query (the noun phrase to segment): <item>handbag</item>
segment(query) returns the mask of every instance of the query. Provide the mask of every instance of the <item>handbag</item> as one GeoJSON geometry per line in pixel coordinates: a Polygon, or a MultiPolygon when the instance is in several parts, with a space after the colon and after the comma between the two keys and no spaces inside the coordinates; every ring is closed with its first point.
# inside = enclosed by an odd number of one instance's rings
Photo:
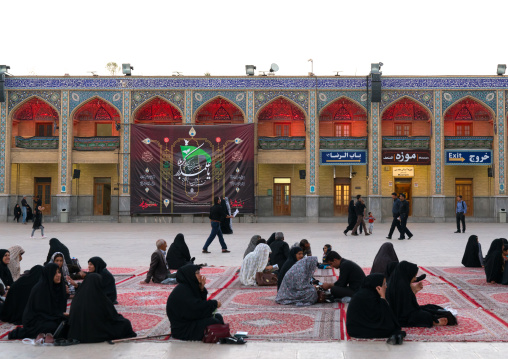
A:
{"type": "Polygon", "coordinates": [[[276,286],[278,282],[278,279],[277,275],[273,273],[257,272],[256,275],[256,284],[259,286],[276,286]]]}
{"type": "Polygon", "coordinates": [[[229,324],[214,324],[210,325],[205,328],[204,335],[202,341],[205,343],[215,343],[219,342],[221,338],[226,338],[231,337],[229,324]]]}
{"type": "Polygon", "coordinates": [[[317,292],[318,296],[317,303],[326,303],[326,299],[327,297],[326,293],[323,289],[319,288],[318,287],[317,292]]]}

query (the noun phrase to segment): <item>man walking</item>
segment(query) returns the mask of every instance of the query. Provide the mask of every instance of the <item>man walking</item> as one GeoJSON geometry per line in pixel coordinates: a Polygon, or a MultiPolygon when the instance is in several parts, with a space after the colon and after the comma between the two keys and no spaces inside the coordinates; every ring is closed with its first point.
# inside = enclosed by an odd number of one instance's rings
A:
{"type": "Polygon", "coordinates": [[[210,235],[207,240],[203,248],[202,253],[209,253],[208,248],[217,235],[219,237],[219,241],[222,248],[222,253],[230,253],[224,240],[220,225],[222,221],[226,218],[233,218],[233,216],[228,215],[223,209],[221,205],[221,201],[220,197],[214,197],[214,205],[210,209],[210,214],[209,216],[211,224],[212,229],[210,235]]]}
{"type": "Polygon", "coordinates": [[[400,207],[399,211],[400,225],[400,236],[399,240],[404,240],[405,238],[405,234],[409,235],[408,236],[408,239],[412,239],[413,235],[409,230],[407,227],[407,221],[409,213],[409,203],[406,199],[406,197],[404,193],[400,193],[399,200],[400,198],[400,207]]]}
{"type": "Polygon", "coordinates": [[[393,218],[392,222],[387,239],[392,239],[392,238],[393,233],[396,227],[399,232],[400,232],[400,228],[399,213],[401,203],[397,195],[397,193],[393,192],[392,195],[393,202],[392,209],[392,214],[393,218]]]}
{"type": "Polygon", "coordinates": [[[365,209],[366,207],[362,198],[361,199],[361,195],[357,195],[357,201],[355,205],[355,209],[357,217],[357,221],[352,231],[352,235],[356,236],[357,234],[358,236],[357,229],[360,225],[363,229],[364,231],[366,236],[370,235],[367,231],[364,220],[365,209]]]}
{"type": "Polygon", "coordinates": [[[343,233],[347,236],[347,232],[353,229],[357,221],[357,219],[355,207],[355,203],[353,199],[351,199],[348,209],[348,225],[346,229],[345,229],[343,233]]]}
{"type": "Polygon", "coordinates": [[[22,218],[22,223],[25,224],[26,224],[27,216],[27,208],[28,204],[26,200],[26,196],[23,196],[23,198],[21,202],[22,218]]]}
{"type": "Polygon", "coordinates": [[[462,233],[465,233],[466,226],[465,225],[465,215],[467,211],[467,207],[466,202],[462,200],[462,195],[458,195],[457,198],[456,215],[456,219],[457,231],[453,233],[461,233],[460,228],[460,223],[462,223],[462,233]]]}

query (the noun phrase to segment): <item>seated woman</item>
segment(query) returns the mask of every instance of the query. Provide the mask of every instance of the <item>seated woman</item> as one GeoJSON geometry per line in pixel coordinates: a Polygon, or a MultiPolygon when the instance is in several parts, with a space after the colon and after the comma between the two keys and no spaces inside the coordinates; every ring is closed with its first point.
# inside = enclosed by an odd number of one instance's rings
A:
{"type": "Polygon", "coordinates": [[[299,246],[303,251],[303,255],[306,256],[312,256],[311,246],[308,240],[307,239],[303,239],[299,242],[299,246]]]}
{"type": "MultiPolygon", "coordinates": [[[[420,306],[417,301],[415,294],[423,288],[423,283],[415,283],[418,270],[418,265],[405,261],[401,261],[394,270],[391,276],[386,294],[386,298],[392,309],[399,324],[403,327],[431,327],[434,325],[443,326],[448,324],[448,320],[444,318],[437,319],[430,310],[426,310],[426,306],[420,306]]],[[[435,308],[436,306],[430,305],[435,308]]]]}
{"type": "Polygon", "coordinates": [[[364,280],[360,289],[352,298],[348,306],[346,324],[348,334],[352,337],[359,338],[389,338],[393,335],[402,334],[400,326],[390,306],[386,300],[386,280],[383,274],[375,273],[367,276],[364,280]]]}
{"type": "Polygon", "coordinates": [[[65,290],[65,286],[62,282],[62,276],[60,270],[57,265],[52,262],[44,266],[41,278],[31,291],[27,304],[25,308],[22,320],[23,327],[13,330],[9,335],[9,339],[35,338],[39,333],[54,333],[60,324],[66,317],[66,306],[67,304],[65,290]]]}
{"type": "Polygon", "coordinates": [[[322,257],[323,262],[325,262],[327,254],[331,251],[332,251],[332,246],[329,244],[325,244],[323,248],[323,259],[322,257]]]}
{"type": "Polygon", "coordinates": [[[195,258],[191,258],[189,250],[184,238],[183,234],[180,233],[176,235],[173,243],[171,244],[166,256],[166,259],[169,269],[178,269],[183,266],[187,264],[192,264],[195,258]]]}
{"type": "Polygon", "coordinates": [[[474,235],[471,235],[468,240],[462,260],[462,264],[466,267],[484,267],[484,260],[482,252],[481,245],[479,242],[478,236],[474,235]]]}
{"type": "Polygon", "coordinates": [[[43,266],[37,265],[30,269],[29,273],[20,277],[18,280],[13,283],[6,298],[3,309],[0,316],[0,321],[11,323],[18,325],[22,324],[23,313],[27,304],[32,288],[37,284],[41,277],[43,272],[43,266]]]}
{"type": "Polygon", "coordinates": [[[286,261],[283,266],[279,271],[278,276],[277,290],[280,290],[279,289],[286,274],[293,266],[296,263],[304,257],[304,252],[301,247],[295,247],[291,248],[289,257],[286,261]]]}
{"type": "Polygon", "coordinates": [[[74,294],[75,290],[78,286],[78,285],[75,281],[70,278],[70,275],[69,270],[65,261],[64,260],[64,256],[61,252],[57,252],[55,253],[54,253],[50,261],[50,263],[54,263],[58,265],[60,270],[62,274],[62,280],[68,289],[68,294],[74,294]]]}
{"type": "Polygon", "coordinates": [[[275,240],[275,234],[277,233],[273,232],[268,239],[266,243],[266,244],[270,246],[275,240]]]}
{"type": "Polygon", "coordinates": [[[248,286],[256,286],[256,272],[262,272],[266,270],[271,270],[274,268],[268,265],[269,256],[270,252],[270,247],[266,244],[260,244],[256,246],[255,250],[247,255],[244,259],[241,267],[239,276],[242,284],[248,286]]]}
{"type": "Polygon", "coordinates": [[[3,283],[5,287],[5,290],[8,290],[11,285],[12,285],[14,281],[11,273],[8,266],[10,262],[10,251],[6,249],[0,249],[0,279],[3,283]]]}
{"type": "Polygon", "coordinates": [[[22,260],[22,256],[25,252],[23,248],[21,246],[18,245],[11,247],[8,249],[10,253],[10,261],[8,265],[8,267],[10,271],[14,281],[18,280],[21,274],[20,261],[22,260]]]}
{"type": "Polygon", "coordinates": [[[182,340],[193,340],[198,341],[202,340],[206,327],[213,324],[224,324],[222,316],[214,312],[221,307],[221,302],[214,300],[207,300],[207,291],[205,287],[206,278],[200,274],[200,266],[189,264],[178,270],[176,278],[179,284],[173,290],[169,296],[166,307],[166,312],[170,322],[172,337],[182,340]]]}
{"type": "Polygon", "coordinates": [[[54,254],[58,252],[63,254],[65,262],[68,266],[72,265],[72,261],[68,248],[56,238],[51,238],[49,241],[50,248],[47,257],[45,264],[49,263],[54,254]]]}
{"type": "Polygon", "coordinates": [[[107,298],[102,289],[102,279],[99,274],[91,273],[86,276],[74,298],[71,305],[69,317],[69,327],[68,338],[77,340],[82,343],[95,343],[117,339],[137,337],[135,332],[134,332],[130,321],[118,313],[108,297],[107,298]]]}
{"type": "Polygon", "coordinates": [[[386,273],[387,265],[392,262],[399,262],[398,258],[396,254],[392,243],[386,241],[380,248],[376,256],[375,256],[371,270],[370,274],[377,273],[382,273],[380,274],[386,273]]]}
{"type": "Polygon", "coordinates": [[[488,252],[485,258],[485,267],[486,279],[487,283],[495,284],[496,283],[502,283],[505,261],[503,255],[505,248],[504,242],[502,238],[498,238],[493,240],[490,247],[488,252]]]}
{"type": "Polygon", "coordinates": [[[102,258],[98,257],[93,257],[89,259],[88,264],[89,273],[96,273],[102,275],[102,288],[105,295],[110,299],[113,304],[118,304],[117,299],[117,294],[115,280],[113,276],[107,269],[107,265],[102,258]]]}
{"type": "Polygon", "coordinates": [[[316,288],[311,283],[312,277],[317,267],[318,262],[317,257],[310,257],[306,257],[294,264],[284,277],[276,297],[277,304],[303,306],[308,306],[317,302],[318,296],[316,288]]]}
{"type": "Polygon", "coordinates": [[[249,253],[253,252],[257,245],[258,240],[262,238],[261,237],[260,235],[255,235],[251,237],[250,241],[246,250],[245,250],[243,258],[245,258],[249,253]]]}

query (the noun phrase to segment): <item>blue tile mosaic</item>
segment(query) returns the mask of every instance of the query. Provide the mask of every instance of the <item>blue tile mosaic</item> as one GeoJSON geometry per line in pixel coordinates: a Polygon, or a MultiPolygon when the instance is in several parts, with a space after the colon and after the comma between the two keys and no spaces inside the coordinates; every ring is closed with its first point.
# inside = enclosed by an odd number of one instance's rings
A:
{"type": "Polygon", "coordinates": [[[248,123],[253,123],[254,121],[254,92],[252,91],[248,91],[247,94],[247,111],[248,123]]]}
{"type": "Polygon", "coordinates": [[[66,192],[67,185],[68,155],[68,127],[69,105],[69,91],[63,91],[62,94],[61,120],[61,130],[60,128],[61,136],[61,150],[60,173],[60,179],[61,191],[62,193],[66,192]]]}
{"type": "Polygon", "coordinates": [[[61,101],[61,95],[60,91],[8,91],[9,95],[8,108],[8,112],[10,113],[12,109],[21,103],[33,96],[36,96],[47,102],[53,106],[58,113],[60,113],[61,101]]]}
{"type": "Polygon", "coordinates": [[[442,109],[443,115],[449,107],[454,104],[461,99],[469,96],[476,99],[481,101],[496,113],[496,90],[482,91],[449,91],[443,90],[442,109]]]}
{"type": "Polygon", "coordinates": [[[355,101],[359,104],[365,108],[367,108],[367,95],[366,91],[321,91],[318,95],[318,100],[317,105],[318,113],[329,104],[339,98],[344,97],[355,101]]]}
{"type": "Polygon", "coordinates": [[[122,131],[123,129],[123,144],[122,165],[122,169],[123,177],[122,181],[123,183],[122,187],[122,191],[125,195],[129,193],[129,163],[130,141],[130,103],[131,99],[130,95],[130,91],[123,91],[123,103],[124,113],[122,131]]]}
{"type": "Polygon", "coordinates": [[[6,128],[7,116],[6,103],[0,103],[0,193],[4,193],[6,188],[5,184],[6,168],[5,151],[6,153],[6,128]]]}
{"type": "Polygon", "coordinates": [[[497,93],[497,135],[499,148],[498,153],[498,163],[499,171],[498,169],[499,183],[499,194],[505,194],[505,122],[506,118],[505,113],[505,97],[506,93],[502,90],[498,90],[497,93]]]}
{"type": "Polygon", "coordinates": [[[310,172],[309,179],[310,193],[315,193],[316,177],[316,91],[310,91],[309,102],[310,102],[309,117],[310,128],[309,131],[309,143],[310,147],[309,160],[309,168],[310,172]]]}
{"type": "Polygon", "coordinates": [[[307,116],[308,108],[309,95],[308,91],[254,91],[254,110],[256,115],[262,107],[274,99],[281,97],[285,97],[291,100],[301,106],[304,110],[307,116]]]}
{"type": "Polygon", "coordinates": [[[192,91],[188,90],[186,90],[185,93],[185,123],[190,124],[192,119],[192,91]]]}
{"type": "Polygon", "coordinates": [[[434,152],[435,160],[434,159],[435,167],[435,194],[441,194],[442,190],[442,151],[441,153],[442,145],[442,120],[441,103],[441,99],[442,91],[436,90],[434,98],[435,103],[434,110],[434,130],[435,148],[434,152]]]}
{"type": "Polygon", "coordinates": [[[409,91],[382,91],[380,107],[381,112],[390,105],[400,99],[400,98],[407,97],[415,100],[428,109],[432,114],[434,105],[433,103],[434,97],[433,91],[409,91]]]}
{"type": "Polygon", "coordinates": [[[120,111],[120,115],[123,111],[122,106],[122,95],[120,91],[71,91],[69,97],[69,113],[71,113],[79,106],[86,103],[90,98],[98,97],[102,99],[107,101],[120,111]]]}
{"type": "Polygon", "coordinates": [[[378,195],[379,189],[379,160],[378,156],[379,148],[378,142],[379,134],[379,117],[380,111],[379,107],[380,103],[372,103],[372,116],[371,114],[372,122],[372,149],[371,153],[372,159],[372,195],[378,195]]]}

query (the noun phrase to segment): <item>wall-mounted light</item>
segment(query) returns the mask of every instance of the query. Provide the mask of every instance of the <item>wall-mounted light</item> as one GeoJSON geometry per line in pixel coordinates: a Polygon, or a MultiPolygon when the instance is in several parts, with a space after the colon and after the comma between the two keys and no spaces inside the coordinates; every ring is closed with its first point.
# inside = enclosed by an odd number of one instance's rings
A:
{"type": "Polygon", "coordinates": [[[254,76],[256,68],[256,66],[252,65],[245,65],[245,69],[247,77],[248,76],[254,76]]]}
{"type": "Polygon", "coordinates": [[[131,65],[127,63],[128,64],[122,64],[122,71],[125,76],[131,76],[131,70],[135,70],[134,69],[131,65]]]}
{"type": "Polygon", "coordinates": [[[499,76],[503,76],[505,74],[506,70],[506,64],[498,64],[497,71],[497,75],[499,76]]]}

